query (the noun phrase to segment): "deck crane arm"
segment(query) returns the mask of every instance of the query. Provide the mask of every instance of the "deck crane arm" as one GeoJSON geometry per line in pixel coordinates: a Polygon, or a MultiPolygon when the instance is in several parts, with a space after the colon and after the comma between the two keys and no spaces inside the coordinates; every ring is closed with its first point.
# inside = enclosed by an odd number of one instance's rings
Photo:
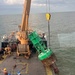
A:
{"type": "Polygon", "coordinates": [[[28,59],[30,55],[31,54],[30,49],[29,50],[28,37],[27,36],[29,35],[27,34],[28,33],[28,19],[29,19],[30,7],[31,6],[31,0],[25,0],[25,2],[24,2],[24,10],[23,10],[22,22],[20,27],[20,31],[19,32],[17,32],[18,37],[17,38],[20,41],[20,44],[18,45],[18,50],[17,50],[17,53],[19,55],[21,53],[25,54],[27,56],[28,59]],[[22,49],[20,47],[24,47],[22,49]],[[21,50],[23,50],[21,51],[21,50]],[[21,52],[19,53],[19,52],[21,52]],[[23,51],[23,52],[22,51],[23,51]],[[26,53],[25,53],[26,52],[26,53]]]}
{"type": "Polygon", "coordinates": [[[28,22],[30,10],[31,2],[31,0],[25,0],[24,7],[23,15],[22,18],[21,31],[27,31],[28,29],[28,22]]]}

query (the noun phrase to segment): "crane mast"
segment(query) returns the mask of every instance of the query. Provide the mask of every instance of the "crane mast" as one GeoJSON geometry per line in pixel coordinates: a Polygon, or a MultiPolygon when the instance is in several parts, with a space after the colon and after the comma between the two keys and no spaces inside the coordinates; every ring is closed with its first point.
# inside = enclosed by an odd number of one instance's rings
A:
{"type": "Polygon", "coordinates": [[[31,0],[25,0],[24,5],[23,15],[22,18],[21,31],[27,31],[28,29],[28,22],[30,10],[31,2],[31,0]]]}
{"type": "Polygon", "coordinates": [[[25,58],[29,58],[29,57],[31,53],[29,47],[29,45],[28,40],[29,42],[27,35],[28,37],[28,22],[30,9],[31,4],[31,0],[25,0],[24,4],[24,8],[23,12],[22,21],[20,28],[20,30],[17,34],[19,35],[17,39],[20,41],[20,44],[18,44],[18,48],[17,53],[18,55],[22,53],[23,54],[25,54],[25,58]]]}

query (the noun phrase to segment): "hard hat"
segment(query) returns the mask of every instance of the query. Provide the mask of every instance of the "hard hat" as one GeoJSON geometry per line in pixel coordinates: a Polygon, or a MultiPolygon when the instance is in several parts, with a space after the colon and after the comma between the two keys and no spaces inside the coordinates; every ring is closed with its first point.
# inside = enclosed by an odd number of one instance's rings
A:
{"type": "Polygon", "coordinates": [[[4,68],[4,71],[6,71],[6,68],[4,68]]]}

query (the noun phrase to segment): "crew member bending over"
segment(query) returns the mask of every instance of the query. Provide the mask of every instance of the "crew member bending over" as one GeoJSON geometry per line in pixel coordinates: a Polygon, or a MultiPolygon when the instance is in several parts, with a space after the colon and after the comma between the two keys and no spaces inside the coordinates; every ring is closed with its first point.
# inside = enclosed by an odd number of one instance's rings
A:
{"type": "Polygon", "coordinates": [[[10,56],[11,52],[11,48],[8,44],[6,48],[5,46],[5,53],[3,54],[9,54],[10,56]]]}

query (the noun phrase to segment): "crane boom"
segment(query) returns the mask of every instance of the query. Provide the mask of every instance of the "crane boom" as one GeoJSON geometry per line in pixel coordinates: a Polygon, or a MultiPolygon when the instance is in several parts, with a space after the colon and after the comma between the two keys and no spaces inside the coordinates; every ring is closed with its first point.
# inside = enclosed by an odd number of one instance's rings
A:
{"type": "Polygon", "coordinates": [[[31,1],[32,0],[25,0],[23,13],[22,19],[21,30],[22,31],[27,31],[28,29],[28,20],[30,11],[31,1]]]}
{"type": "Polygon", "coordinates": [[[27,35],[28,37],[27,31],[28,33],[28,22],[30,9],[31,4],[31,0],[25,0],[24,5],[24,7],[22,19],[21,27],[20,30],[22,30],[17,33],[19,35],[17,39],[20,41],[20,44],[18,44],[18,48],[17,53],[18,55],[22,53],[23,54],[25,54],[25,58],[27,58],[28,59],[31,53],[29,47],[28,39],[27,35]],[[21,50],[21,48],[22,48],[22,49],[21,50]],[[23,51],[22,52],[22,50],[23,50],[23,51]]]}

